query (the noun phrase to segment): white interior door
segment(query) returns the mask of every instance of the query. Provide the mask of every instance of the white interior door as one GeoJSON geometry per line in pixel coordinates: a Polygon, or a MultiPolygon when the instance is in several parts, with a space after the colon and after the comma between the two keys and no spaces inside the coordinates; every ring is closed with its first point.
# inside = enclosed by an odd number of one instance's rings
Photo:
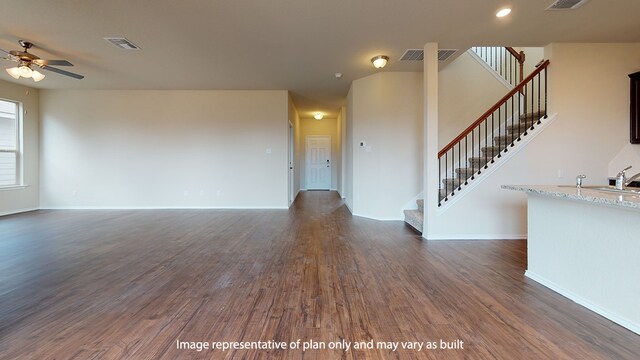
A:
{"type": "Polygon", "coordinates": [[[288,176],[289,194],[288,198],[290,206],[293,203],[295,194],[294,184],[295,180],[294,173],[294,158],[295,160],[294,151],[294,137],[293,128],[290,122],[289,127],[289,132],[288,155],[288,176]]]}
{"type": "Polygon", "coordinates": [[[306,188],[312,190],[329,190],[331,186],[331,137],[323,135],[314,135],[312,136],[306,136],[306,155],[305,159],[306,171],[306,188]]]}

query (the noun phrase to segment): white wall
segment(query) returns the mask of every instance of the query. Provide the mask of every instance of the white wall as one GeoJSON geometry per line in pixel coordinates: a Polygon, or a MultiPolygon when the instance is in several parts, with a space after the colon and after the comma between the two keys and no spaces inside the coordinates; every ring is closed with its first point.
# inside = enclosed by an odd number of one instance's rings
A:
{"type": "Polygon", "coordinates": [[[629,144],[629,86],[627,74],[640,70],[640,44],[551,44],[545,48],[545,57],[551,60],[548,77],[549,85],[549,114],[557,113],[557,119],[527,146],[488,178],[461,198],[457,202],[428,225],[425,237],[429,239],[496,239],[525,237],[527,232],[526,213],[526,199],[524,195],[500,189],[501,184],[575,184],[575,176],[583,173],[587,175],[586,184],[606,184],[608,175],[612,174],[611,170],[631,161],[638,163],[638,150],[629,144]]]}
{"type": "Polygon", "coordinates": [[[353,83],[351,84],[347,96],[347,105],[345,111],[346,115],[344,128],[345,128],[344,154],[345,162],[344,191],[342,195],[346,205],[352,213],[354,208],[353,187],[353,179],[354,173],[353,169],[354,163],[354,148],[355,144],[354,137],[354,111],[353,106],[354,106],[353,83]]]}
{"type": "MultiPolygon", "coordinates": [[[[545,49],[552,62],[550,70],[550,109],[560,115],[562,124],[553,140],[562,148],[560,159],[554,165],[558,168],[564,167],[567,175],[572,177],[578,172],[584,172],[588,177],[588,183],[605,184],[608,176],[613,176],[624,167],[631,164],[638,164],[629,174],[640,172],[640,145],[631,145],[629,141],[630,110],[629,101],[629,74],[640,70],[640,43],[633,44],[553,44],[545,49]]],[[[548,149],[544,155],[551,155],[554,149],[548,149]]]]}
{"type": "Polygon", "coordinates": [[[441,70],[438,75],[438,83],[439,133],[438,140],[440,149],[445,146],[475,121],[510,90],[469,54],[465,52],[441,70]]]}
{"type": "Polygon", "coordinates": [[[312,118],[300,118],[301,139],[303,148],[302,153],[303,158],[301,172],[301,185],[303,189],[307,189],[306,182],[306,159],[306,137],[316,135],[325,135],[331,137],[331,190],[337,190],[338,180],[338,174],[340,154],[340,138],[338,128],[338,119],[324,118],[319,121],[312,118]]]}
{"type": "Polygon", "coordinates": [[[41,204],[43,208],[148,208],[183,207],[243,208],[287,208],[287,159],[288,95],[286,91],[78,91],[45,90],[41,92],[41,204]]]}
{"type": "Polygon", "coordinates": [[[404,206],[422,191],[422,74],[409,72],[382,72],[354,81],[350,92],[349,105],[353,130],[352,134],[353,168],[353,214],[383,220],[402,220],[404,206]],[[366,147],[358,146],[361,141],[366,141],[366,147]]]}
{"type": "Polygon", "coordinates": [[[300,119],[299,114],[291,97],[289,93],[288,100],[289,118],[289,123],[293,126],[294,136],[294,157],[293,161],[294,175],[294,201],[301,188],[300,178],[301,167],[298,166],[301,162],[300,139],[300,119]]]}
{"type": "Polygon", "coordinates": [[[336,189],[338,193],[342,196],[343,190],[343,159],[344,137],[344,107],[342,107],[339,112],[337,118],[336,124],[337,130],[337,138],[335,141],[337,142],[338,156],[337,160],[334,164],[336,171],[336,189]]]}
{"type": "Polygon", "coordinates": [[[0,215],[3,215],[25,211],[38,209],[39,205],[39,92],[38,90],[4,81],[0,81],[0,98],[9,100],[18,101],[22,103],[25,112],[23,115],[23,183],[27,186],[11,189],[0,189],[0,215]]]}

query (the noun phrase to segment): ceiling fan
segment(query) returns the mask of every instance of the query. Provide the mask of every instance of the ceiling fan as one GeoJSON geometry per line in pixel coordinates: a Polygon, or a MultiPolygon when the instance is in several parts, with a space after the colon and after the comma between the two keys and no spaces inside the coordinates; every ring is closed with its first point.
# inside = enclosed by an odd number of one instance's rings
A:
{"type": "Polygon", "coordinates": [[[6,57],[0,57],[0,59],[12,61],[18,63],[18,66],[6,70],[13,78],[18,79],[21,77],[31,78],[36,82],[41,81],[46,76],[36,70],[32,69],[32,65],[40,68],[46,70],[77,79],[83,79],[84,76],[53,67],[51,65],[60,66],[74,66],[69,61],[63,60],[48,60],[42,59],[35,55],[28,52],[28,50],[34,45],[30,42],[19,39],[18,43],[24,48],[24,51],[16,51],[18,50],[7,51],[0,48],[0,55],[6,54],[6,57]]]}

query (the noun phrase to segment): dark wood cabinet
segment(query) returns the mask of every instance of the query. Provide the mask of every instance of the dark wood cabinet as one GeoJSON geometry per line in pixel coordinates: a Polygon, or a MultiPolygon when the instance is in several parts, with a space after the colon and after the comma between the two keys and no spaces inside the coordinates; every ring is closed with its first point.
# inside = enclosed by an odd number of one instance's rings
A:
{"type": "Polygon", "coordinates": [[[630,142],[633,144],[640,144],[640,71],[629,75],[630,79],[630,142]]]}

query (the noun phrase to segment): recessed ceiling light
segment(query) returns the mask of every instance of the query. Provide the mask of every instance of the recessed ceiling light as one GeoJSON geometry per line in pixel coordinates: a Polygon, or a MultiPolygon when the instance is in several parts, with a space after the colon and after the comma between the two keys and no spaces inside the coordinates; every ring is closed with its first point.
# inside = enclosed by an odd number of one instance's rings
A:
{"type": "Polygon", "coordinates": [[[342,78],[343,74],[338,72],[339,73],[335,73],[334,75],[336,79],[338,79],[342,78]]]}
{"type": "Polygon", "coordinates": [[[317,120],[322,120],[323,116],[324,116],[323,113],[319,112],[314,114],[314,118],[317,120]]]}
{"type": "Polygon", "coordinates": [[[510,14],[512,10],[510,9],[512,8],[503,8],[496,13],[496,17],[497,17],[501,18],[506,16],[510,14]]]}

